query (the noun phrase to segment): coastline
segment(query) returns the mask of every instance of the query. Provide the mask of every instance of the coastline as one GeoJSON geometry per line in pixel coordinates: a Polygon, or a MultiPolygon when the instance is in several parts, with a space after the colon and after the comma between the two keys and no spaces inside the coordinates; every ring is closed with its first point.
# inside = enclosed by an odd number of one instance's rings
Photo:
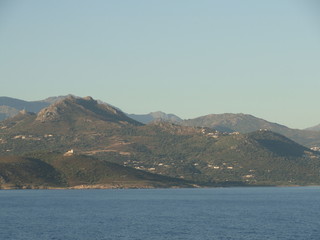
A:
{"type": "Polygon", "coordinates": [[[237,188],[242,187],[246,188],[259,187],[277,187],[281,188],[292,187],[320,187],[320,185],[315,184],[305,185],[296,185],[298,184],[290,185],[230,185],[226,186],[221,185],[203,186],[195,184],[186,186],[179,186],[175,185],[169,186],[157,186],[150,184],[128,184],[111,183],[107,184],[94,184],[90,185],[84,184],[72,186],[65,187],[49,186],[35,186],[31,185],[17,186],[4,185],[0,186],[0,190],[79,190],[102,189],[175,189],[198,188],[204,188],[202,189],[211,188],[237,188]]]}

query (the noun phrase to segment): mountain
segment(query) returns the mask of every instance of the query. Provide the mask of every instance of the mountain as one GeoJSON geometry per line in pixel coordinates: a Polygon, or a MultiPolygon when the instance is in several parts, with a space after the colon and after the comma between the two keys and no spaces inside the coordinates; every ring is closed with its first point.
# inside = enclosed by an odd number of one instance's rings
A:
{"type": "Polygon", "coordinates": [[[45,107],[48,106],[48,103],[40,101],[34,101],[30,102],[13,98],[5,97],[0,97],[0,105],[3,106],[7,106],[20,110],[25,110],[33,112],[36,112],[45,107]]]}
{"type": "Polygon", "coordinates": [[[19,110],[15,108],[4,105],[0,106],[0,121],[4,119],[12,117],[18,114],[19,112],[19,110]]]}
{"type": "Polygon", "coordinates": [[[181,124],[189,126],[208,127],[213,128],[219,131],[228,132],[233,132],[237,131],[243,133],[247,133],[259,130],[260,129],[266,129],[271,130],[275,132],[281,132],[290,129],[282,125],[276,123],[272,123],[262,119],[255,117],[251,115],[240,113],[238,114],[227,113],[223,114],[212,114],[200,117],[194,119],[184,120],[181,124]]]}
{"type": "Polygon", "coordinates": [[[305,146],[312,147],[316,146],[320,146],[320,132],[295,129],[292,129],[282,125],[275,123],[269,122],[260,118],[255,117],[251,115],[245,114],[235,114],[228,113],[224,114],[212,114],[192,119],[182,121],[180,124],[187,126],[209,127],[224,132],[233,132],[248,133],[262,129],[266,129],[283,135],[305,146]]]}
{"type": "Polygon", "coordinates": [[[163,121],[167,121],[175,123],[178,123],[182,121],[182,119],[177,116],[173,114],[167,114],[163,112],[159,111],[155,112],[152,112],[148,114],[144,114],[140,115],[136,114],[128,114],[129,117],[133,119],[142,123],[147,124],[154,121],[159,121],[159,120],[163,121]]]}
{"type": "Polygon", "coordinates": [[[4,119],[12,117],[18,114],[20,110],[25,110],[25,111],[37,113],[42,109],[49,106],[51,104],[55,102],[65,98],[72,95],[67,96],[51,97],[44,100],[38,101],[26,101],[18,99],[7,97],[0,97],[0,121],[4,119]]]}
{"type": "Polygon", "coordinates": [[[37,112],[41,110],[42,108],[46,107],[50,104],[45,102],[39,101],[29,102],[17,99],[6,97],[0,97],[0,120],[6,119],[6,118],[15,116],[15,115],[19,113],[19,111],[24,110],[32,112],[37,112]]]}
{"type": "MultiPolygon", "coordinates": [[[[184,120],[173,114],[168,114],[161,112],[154,112],[142,115],[134,114],[127,114],[128,117],[142,123],[147,124],[156,121],[167,121],[180,124],[187,126],[210,127],[222,132],[236,132],[247,133],[261,129],[267,129],[281,134],[305,146],[320,149],[320,136],[319,125],[305,130],[293,129],[287,127],[276,123],[269,122],[263,119],[246,114],[233,114],[229,113],[223,114],[212,114],[200,117],[194,119],[184,120]]],[[[20,111],[24,110],[27,112],[33,112],[37,113],[45,107],[69,97],[77,98],[70,94],[66,96],[50,97],[45,100],[30,102],[7,97],[0,97],[0,121],[17,115],[20,111]]],[[[106,105],[120,111],[118,108],[98,100],[97,103],[102,105],[106,105]]],[[[73,129],[75,127],[64,125],[67,127],[73,129]]]]}
{"type": "Polygon", "coordinates": [[[84,121],[104,121],[121,123],[125,124],[128,123],[136,125],[141,125],[141,124],[126,116],[123,112],[118,109],[106,104],[100,104],[95,100],[90,97],[80,98],[70,96],[49,106],[49,107],[42,109],[37,115],[36,121],[39,121],[43,123],[47,122],[58,121],[73,122],[79,121],[79,118],[85,118],[84,121]]]}
{"type": "Polygon", "coordinates": [[[238,114],[229,113],[221,114],[212,114],[204,116],[199,117],[194,119],[183,120],[175,115],[167,114],[160,112],[153,113],[142,115],[129,114],[128,116],[140,122],[147,124],[158,120],[167,121],[179,124],[186,126],[205,127],[212,128],[221,132],[233,133],[231,132],[249,133],[261,129],[265,129],[270,130],[274,132],[279,133],[305,146],[312,147],[320,147],[320,132],[318,132],[319,126],[318,126],[304,130],[292,129],[280,124],[270,122],[260,118],[247,114],[240,113],[238,114]]]}
{"type": "MultiPolygon", "coordinates": [[[[36,114],[23,111],[14,117],[0,122],[0,156],[5,157],[9,156],[39,160],[53,167],[53,171],[61,175],[60,187],[76,187],[80,185],[87,187],[110,187],[115,186],[120,177],[126,175],[122,172],[128,169],[138,171],[142,174],[152,174],[153,184],[146,184],[146,178],[137,178],[129,177],[126,183],[122,182],[118,187],[166,186],[190,186],[194,184],[201,186],[228,186],[267,185],[307,185],[320,184],[320,154],[313,151],[277,133],[263,129],[249,133],[217,131],[212,128],[190,126],[184,126],[169,122],[157,121],[144,125],[132,119],[115,107],[105,104],[100,104],[90,97],[80,98],[70,96],[53,104],[36,114]],[[158,174],[175,183],[171,185],[164,179],[159,179],[158,174]],[[106,176],[118,176],[115,181],[106,176]]],[[[25,181],[29,186],[31,175],[25,181]]],[[[45,180],[43,186],[49,186],[45,180]]]]}
{"type": "MultiPolygon", "coordinates": [[[[2,188],[36,188],[59,187],[86,188],[143,187],[190,187],[191,184],[181,179],[158,175],[108,161],[95,158],[92,154],[99,147],[114,146],[117,142],[117,132],[122,131],[126,132],[132,128],[142,126],[142,124],[126,116],[122,111],[107,104],[100,104],[90,97],[81,98],[70,96],[60,100],[41,110],[38,114],[22,111],[14,117],[1,122],[0,143],[0,164],[2,160],[0,175],[2,182],[2,188]],[[76,149],[76,153],[68,151],[72,148],[76,149]],[[54,181],[47,176],[55,175],[54,181]]],[[[107,157],[115,151],[104,150],[107,157]]]]}
{"type": "Polygon", "coordinates": [[[40,101],[40,102],[44,102],[49,104],[50,105],[54,103],[62,100],[69,97],[78,97],[72,94],[68,94],[68,95],[57,96],[49,97],[45,99],[40,101]]]}
{"type": "Polygon", "coordinates": [[[141,127],[157,133],[151,139],[149,134],[147,138],[139,140],[139,144],[136,148],[140,151],[135,153],[135,159],[126,162],[131,166],[138,166],[144,169],[153,169],[155,172],[175,177],[180,177],[189,180],[189,179],[204,184],[245,184],[264,184],[271,185],[294,184],[292,183],[302,184],[320,181],[317,172],[319,169],[319,154],[307,148],[302,146],[283,136],[269,131],[259,131],[248,134],[232,133],[230,134],[213,131],[209,129],[184,127],[167,123],[158,123],[151,126],[149,125],[141,127]]]}
{"type": "Polygon", "coordinates": [[[306,129],[304,130],[311,131],[320,131],[320,124],[306,129]]]}
{"type": "Polygon", "coordinates": [[[90,97],[81,98],[70,96],[59,101],[58,101],[43,109],[37,114],[30,113],[25,111],[20,112],[19,114],[10,119],[5,120],[1,122],[4,127],[10,130],[12,134],[22,134],[31,132],[34,134],[54,134],[71,135],[78,132],[79,130],[84,134],[89,134],[93,131],[100,131],[97,129],[111,129],[119,127],[123,125],[142,125],[142,124],[128,117],[121,111],[107,104],[100,104],[95,100],[90,97]]]}

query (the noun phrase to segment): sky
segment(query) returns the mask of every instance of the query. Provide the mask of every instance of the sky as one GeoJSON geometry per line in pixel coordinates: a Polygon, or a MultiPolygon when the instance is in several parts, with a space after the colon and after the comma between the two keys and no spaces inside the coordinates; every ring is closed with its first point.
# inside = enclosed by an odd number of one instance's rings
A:
{"type": "Polygon", "coordinates": [[[318,105],[320,101],[320,2],[316,0],[267,0],[263,1],[249,0],[157,0],[57,0],[53,1],[43,0],[0,0],[0,95],[31,101],[44,99],[48,97],[71,94],[82,97],[91,96],[113,105],[128,113],[143,114],[155,111],[173,113],[184,119],[189,119],[209,114],[230,113],[245,113],[293,128],[305,128],[320,124],[320,113],[318,105]]]}

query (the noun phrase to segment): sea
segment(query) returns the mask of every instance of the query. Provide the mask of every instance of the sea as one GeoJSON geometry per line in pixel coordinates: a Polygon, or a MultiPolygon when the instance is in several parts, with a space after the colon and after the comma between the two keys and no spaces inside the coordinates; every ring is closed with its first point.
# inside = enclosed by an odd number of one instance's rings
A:
{"type": "Polygon", "coordinates": [[[56,190],[0,190],[0,239],[7,240],[122,240],[214,240],[267,240],[320,240],[320,187],[236,187],[232,188],[169,189],[136,189],[56,190]]]}

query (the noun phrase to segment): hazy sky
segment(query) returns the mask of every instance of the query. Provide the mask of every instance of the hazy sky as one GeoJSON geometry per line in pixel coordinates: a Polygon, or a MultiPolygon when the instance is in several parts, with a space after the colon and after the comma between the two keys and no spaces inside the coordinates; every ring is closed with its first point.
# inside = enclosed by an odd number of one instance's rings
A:
{"type": "Polygon", "coordinates": [[[126,112],[139,114],[160,110],[169,113],[173,113],[183,118],[191,118],[213,113],[246,113],[295,128],[309,127],[320,123],[320,3],[315,0],[267,0],[263,1],[251,0],[198,0],[134,0],[93,0],[57,0],[53,1],[37,0],[0,0],[0,96],[8,96],[26,100],[39,100],[50,96],[65,95],[70,93],[79,96],[91,96],[116,106],[126,112]]]}

